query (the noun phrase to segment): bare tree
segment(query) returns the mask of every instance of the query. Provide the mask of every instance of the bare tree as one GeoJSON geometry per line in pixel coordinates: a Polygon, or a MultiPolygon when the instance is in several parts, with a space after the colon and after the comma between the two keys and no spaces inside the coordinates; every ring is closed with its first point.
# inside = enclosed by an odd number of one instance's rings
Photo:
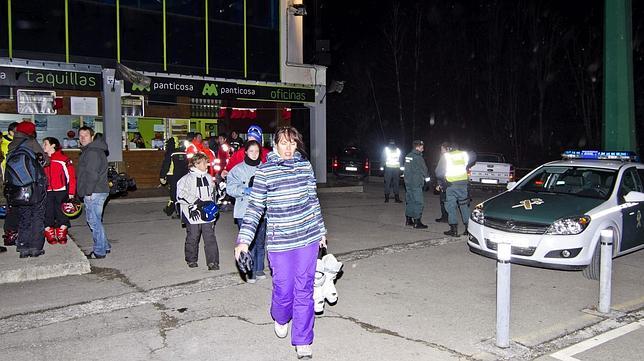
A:
{"type": "Polygon", "coordinates": [[[416,139],[416,116],[417,108],[418,86],[421,70],[420,72],[421,56],[422,27],[423,11],[422,2],[418,2],[416,5],[416,11],[414,53],[414,62],[413,85],[412,103],[411,120],[411,139],[416,139]]]}
{"type": "Polygon", "coordinates": [[[390,18],[386,28],[384,30],[384,36],[389,49],[391,53],[393,65],[398,104],[398,115],[400,130],[401,144],[406,144],[406,127],[403,114],[403,100],[401,84],[401,67],[403,59],[404,47],[405,24],[402,19],[400,8],[400,4],[398,1],[394,1],[392,5],[392,10],[390,18]]]}
{"type": "Polygon", "coordinates": [[[601,117],[599,113],[599,108],[600,88],[598,91],[598,76],[601,60],[601,53],[593,53],[590,46],[593,42],[597,42],[597,36],[591,29],[587,29],[584,36],[572,36],[571,46],[566,51],[566,57],[570,70],[575,82],[576,90],[576,94],[575,99],[578,103],[577,109],[581,112],[581,119],[584,126],[586,145],[601,147],[601,117]],[[583,43],[579,43],[578,39],[583,39],[583,43]]]}
{"type": "Polygon", "coordinates": [[[560,20],[558,16],[552,12],[546,9],[542,2],[527,1],[522,6],[528,10],[523,13],[525,30],[530,40],[529,44],[531,53],[529,66],[532,71],[538,94],[537,116],[538,120],[538,144],[542,149],[544,146],[544,114],[548,87],[555,80],[555,57],[564,43],[564,39],[560,25],[560,20]]]}
{"type": "Polygon", "coordinates": [[[385,140],[385,134],[382,119],[380,110],[378,102],[376,97],[375,90],[371,73],[368,69],[366,72],[367,77],[369,81],[371,92],[379,123],[382,136],[383,144],[385,140]]]}

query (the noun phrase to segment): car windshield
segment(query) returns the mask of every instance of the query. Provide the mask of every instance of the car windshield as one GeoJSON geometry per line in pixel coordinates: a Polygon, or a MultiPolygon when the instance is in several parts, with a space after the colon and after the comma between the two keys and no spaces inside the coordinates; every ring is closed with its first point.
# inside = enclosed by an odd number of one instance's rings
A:
{"type": "Polygon", "coordinates": [[[501,155],[491,154],[478,154],[477,157],[476,161],[478,162],[489,163],[493,163],[495,162],[500,163],[504,163],[503,157],[501,155]]]}
{"type": "Polygon", "coordinates": [[[346,148],[345,150],[344,148],[343,155],[344,157],[357,158],[362,158],[362,152],[357,148],[346,148]]]}
{"type": "Polygon", "coordinates": [[[594,198],[607,199],[611,193],[615,182],[616,174],[615,170],[580,167],[552,166],[544,166],[523,181],[518,185],[517,189],[525,191],[565,194],[594,198]]]}

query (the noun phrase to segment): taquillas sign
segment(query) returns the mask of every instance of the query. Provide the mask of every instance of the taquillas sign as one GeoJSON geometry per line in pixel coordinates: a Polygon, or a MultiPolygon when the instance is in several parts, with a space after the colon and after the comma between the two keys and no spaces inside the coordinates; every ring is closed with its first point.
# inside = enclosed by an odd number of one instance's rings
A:
{"type": "Polygon", "coordinates": [[[151,77],[151,82],[148,88],[125,82],[125,91],[135,94],[163,94],[167,95],[222,99],[251,100],[306,103],[315,101],[315,93],[313,88],[307,87],[290,87],[267,85],[258,85],[242,84],[231,82],[212,81],[202,80],[156,77],[151,77]]]}
{"type": "Polygon", "coordinates": [[[7,86],[37,88],[56,89],[79,90],[100,91],[102,87],[102,75],[98,73],[93,73],[70,71],[47,70],[45,69],[23,68],[0,67],[0,86],[7,86]]]}

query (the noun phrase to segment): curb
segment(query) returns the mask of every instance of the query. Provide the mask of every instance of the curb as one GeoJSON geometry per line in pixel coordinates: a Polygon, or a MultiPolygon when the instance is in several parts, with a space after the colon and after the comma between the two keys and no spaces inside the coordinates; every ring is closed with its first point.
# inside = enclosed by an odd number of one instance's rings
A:
{"type": "Polygon", "coordinates": [[[0,274],[0,284],[9,283],[14,283],[37,280],[59,277],[71,275],[79,275],[91,272],[89,261],[74,241],[68,235],[68,243],[64,246],[52,246],[45,243],[45,255],[35,258],[20,259],[12,246],[6,254],[1,256],[2,258],[0,274]]]}

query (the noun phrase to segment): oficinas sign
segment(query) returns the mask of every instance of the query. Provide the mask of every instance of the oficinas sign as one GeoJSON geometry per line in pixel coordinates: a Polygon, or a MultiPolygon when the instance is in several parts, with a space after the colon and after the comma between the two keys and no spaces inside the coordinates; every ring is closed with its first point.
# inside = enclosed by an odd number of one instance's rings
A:
{"type": "Polygon", "coordinates": [[[146,95],[151,94],[161,94],[179,96],[187,96],[201,98],[251,100],[285,102],[309,103],[315,101],[315,92],[313,88],[301,87],[289,87],[269,85],[258,85],[229,82],[174,78],[156,77],[151,77],[151,82],[149,86],[145,87],[126,82],[125,85],[125,91],[130,93],[146,95]]]}
{"type": "Polygon", "coordinates": [[[100,91],[102,88],[102,75],[97,73],[90,73],[71,71],[61,71],[27,68],[20,68],[0,67],[0,86],[8,86],[38,88],[52,89],[81,90],[100,91]]]}

